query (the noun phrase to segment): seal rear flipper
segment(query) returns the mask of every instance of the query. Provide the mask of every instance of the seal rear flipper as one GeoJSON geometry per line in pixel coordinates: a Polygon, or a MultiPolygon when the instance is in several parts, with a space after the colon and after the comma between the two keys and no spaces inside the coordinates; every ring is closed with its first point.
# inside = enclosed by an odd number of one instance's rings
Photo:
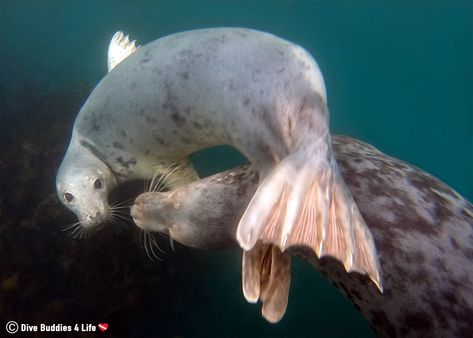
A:
{"type": "Polygon", "coordinates": [[[368,275],[382,292],[379,261],[373,238],[358,209],[355,202],[340,176],[336,163],[309,162],[298,167],[296,163],[303,163],[292,158],[293,154],[282,161],[261,183],[240,221],[237,231],[237,239],[243,250],[250,250],[258,240],[276,245],[283,251],[291,246],[309,246],[320,258],[328,254],[341,261],[348,272],[355,271],[368,275]]]}
{"type": "Polygon", "coordinates": [[[252,250],[243,252],[243,257],[242,276],[243,292],[248,302],[255,303],[259,300],[263,303],[262,310],[262,316],[271,323],[276,323],[280,321],[284,315],[287,307],[291,276],[291,271],[290,267],[291,261],[289,253],[282,253],[278,247],[273,245],[265,244],[258,242],[252,250]]]}
{"type": "Polygon", "coordinates": [[[256,303],[260,296],[261,274],[261,269],[262,263],[267,252],[268,245],[264,245],[258,244],[252,250],[248,251],[243,251],[242,264],[242,287],[244,296],[247,301],[251,303],[256,303]]]}

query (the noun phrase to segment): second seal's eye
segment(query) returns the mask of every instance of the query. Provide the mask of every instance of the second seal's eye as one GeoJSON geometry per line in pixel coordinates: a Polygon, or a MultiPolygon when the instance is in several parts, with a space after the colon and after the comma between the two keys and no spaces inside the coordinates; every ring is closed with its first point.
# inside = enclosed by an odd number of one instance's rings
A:
{"type": "Polygon", "coordinates": [[[99,178],[94,181],[94,188],[97,189],[102,189],[104,187],[104,183],[103,179],[99,178]]]}
{"type": "Polygon", "coordinates": [[[65,192],[67,193],[64,193],[63,197],[64,199],[67,203],[71,203],[73,201],[74,197],[71,193],[65,192]]]}

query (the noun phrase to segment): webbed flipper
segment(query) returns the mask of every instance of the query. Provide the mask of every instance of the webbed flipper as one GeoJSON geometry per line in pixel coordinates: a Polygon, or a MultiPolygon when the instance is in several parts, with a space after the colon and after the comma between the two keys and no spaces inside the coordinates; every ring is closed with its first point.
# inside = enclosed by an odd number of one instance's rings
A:
{"type": "Polygon", "coordinates": [[[135,52],[138,47],[136,45],[136,40],[130,41],[128,35],[124,35],[123,31],[119,31],[114,34],[111,40],[108,50],[108,63],[107,61],[108,69],[108,73],[118,64],[134,52],[135,52]]]}
{"type": "Polygon", "coordinates": [[[263,303],[262,310],[262,316],[271,323],[278,323],[284,315],[286,311],[291,278],[291,259],[289,253],[282,253],[277,246],[267,244],[257,243],[252,251],[243,251],[242,270],[242,280],[243,292],[248,302],[255,303],[259,300],[263,303]]]}
{"type": "Polygon", "coordinates": [[[372,234],[365,223],[351,194],[343,181],[335,163],[323,163],[323,161],[305,162],[294,160],[292,154],[282,161],[261,183],[240,221],[237,231],[237,239],[244,250],[252,250],[257,241],[278,246],[282,252],[292,246],[308,246],[320,257],[329,255],[341,261],[348,272],[355,271],[368,275],[382,293],[382,284],[378,256],[372,234]]]}

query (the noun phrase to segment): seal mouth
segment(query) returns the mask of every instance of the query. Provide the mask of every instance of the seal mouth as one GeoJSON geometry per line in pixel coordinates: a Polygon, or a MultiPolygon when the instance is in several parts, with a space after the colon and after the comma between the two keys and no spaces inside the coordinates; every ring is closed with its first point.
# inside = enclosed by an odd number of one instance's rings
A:
{"type": "Polygon", "coordinates": [[[81,219],[80,223],[83,228],[88,229],[99,227],[104,224],[110,219],[110,211],[100,212],[101,211],[97,211],[94,213],[87,214],[81,219]]]}

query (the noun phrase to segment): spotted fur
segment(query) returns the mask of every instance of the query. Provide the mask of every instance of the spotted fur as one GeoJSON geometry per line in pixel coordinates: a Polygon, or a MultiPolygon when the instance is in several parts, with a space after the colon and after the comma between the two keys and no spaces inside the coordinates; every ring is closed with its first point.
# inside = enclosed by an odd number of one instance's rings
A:
{"type": "MultiPolygon", "coordinates": [[[[293,253],[307,260],[332,281],[360,310],[381,337],[473,337],[473,206],[452,189],[434,177],[409,164],[385,155],[366,143],[347,137],[335,136],[332,140],[334,153],[344,180],[351,191],[366,222],[373,234],[380,256],[385,293],[380,293],[370,282],[368,278],[357,273],[347,274],[339,262],[329,257],[318,260],[311,250],[295,248],[293,253]]],[[[171,192],[162,194],[161,198],[168,197],[177,208],[172,209],[151,196],[148,207],[159,214],[167,213],[165,218],[161,220],[165,227],[173,226],[179,233],[176,239],[187,245],[208,249],[236,245],[234,238],[238,221],[257,186],[257,174],[247,166],[211,176],[171,192]]],[[[151,218],[148,229],[153,230],[151,218]]]]}

